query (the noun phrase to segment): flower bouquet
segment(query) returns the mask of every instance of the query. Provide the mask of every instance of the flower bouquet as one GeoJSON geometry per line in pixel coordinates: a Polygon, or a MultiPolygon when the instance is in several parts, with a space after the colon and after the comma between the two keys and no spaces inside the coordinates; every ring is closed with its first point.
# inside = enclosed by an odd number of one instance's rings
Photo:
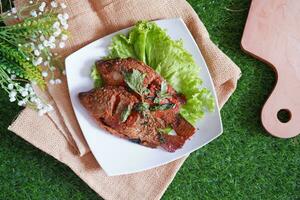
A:
{"type": "Polygon", "coordinates": [[[69,17],[67,13],[63,13],[66,6],[64,3],[59,3],[55,1],[48,2],[31,0],[18,9],[14,8],[9,0],[10,7],[9,11],[3,12],[1,2],[0,27],[0,84],[2,89],[6,91],[11,102],[17,102],[19,106],[29,106],[37,110],[40,116],[52,110],[52,106],[46,102],[34,92],[34,87],[38,87],[45,91],[47,83],[52,84],[61,84],[60,76],[65,74],[58,55],[51,50],[65,47],[65,43],[68,38],[68,25],[67,21],[69,17]]]}

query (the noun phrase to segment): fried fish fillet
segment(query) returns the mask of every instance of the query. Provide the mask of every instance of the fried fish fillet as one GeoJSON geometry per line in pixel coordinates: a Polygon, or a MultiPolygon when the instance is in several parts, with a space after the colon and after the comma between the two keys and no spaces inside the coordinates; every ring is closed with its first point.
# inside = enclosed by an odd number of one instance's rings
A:
{"type": "Polygon", "coordinates": [[[155,148],[160,146],[169,152],[173,152],[182,147],[186,140],[192,136],[195,132],[195,128],[179,115],[179,108],[185,103],[185,98],[179,94],[168,84],[166,87],[166,98],[157,100],[158,93],[161,89],[162,85],[165,80],[150,67],[143,63],[131,58],[127,59],[117,59],[102,61],[98,61],[96,64],[97,69],[104,83],[103,87],[94,89],[90,91],[80,93],[79,96],[81,103],[89,112],[98,123],[100,127],[105,129],[112,134],[149,147],[155,148]],[[147,88],[148,93],[142,94],[138,94],[129,87],[124,78],[124,73],[129,73],[136,70],[145,75],[143,81],[143,87],[147,88]],[[170,127],[175,130],[176,135],[169,135],[161,131],[170,127]],[[140,106],[145,104],[149,107],[141,111],[140,106]],[[163,109],[155,109],[157,108],[165,108],[163,109]]]}

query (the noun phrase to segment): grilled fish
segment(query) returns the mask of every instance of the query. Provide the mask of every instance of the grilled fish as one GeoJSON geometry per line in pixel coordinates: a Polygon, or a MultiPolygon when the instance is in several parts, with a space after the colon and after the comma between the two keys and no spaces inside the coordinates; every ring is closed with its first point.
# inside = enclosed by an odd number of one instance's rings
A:
{"type": "Polygon", "coordinates": [[[195,132],[195,128],[179,115],[180,108],[185,102],[184,96],[179,94],[158,74],[150,67],[141,62],[131,58],[125,59],[115,59],[103,61],[98,61],[96,64],[97,69],[104,83],[102,87],[93,89],[91,91],[79,93],[79,98],[82,104],[96,120],[100,126],[112,134],[149,147],[155,148],[160,146],[169,152],[173,152],[182,147],[186,140],[190,138],[195,132]],[[176,135],[165,134],[164,130],[171,127],[176,133],[176,135]]]}

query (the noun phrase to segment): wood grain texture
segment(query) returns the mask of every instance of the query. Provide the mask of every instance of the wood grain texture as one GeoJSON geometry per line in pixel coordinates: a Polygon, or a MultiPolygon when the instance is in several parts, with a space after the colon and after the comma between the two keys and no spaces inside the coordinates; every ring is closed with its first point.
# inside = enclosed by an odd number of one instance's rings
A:
{"type": "Polygon", "coordinates": [[[286,138],[294,137],[300,133],[300,0],[252,0],[252,2],[244,32],[241,44],[243,49],[255,57],[264,61],[272,66],[276,72],[277,76],[277,84],[269,98],[265,104],[262,111],[261,117],[263,125],[268,132],[277,137],[286,138]],[[277,114],[282,109],[289,111],[291,115],[290,121],[283,123],[278,119],[277,114]]]}

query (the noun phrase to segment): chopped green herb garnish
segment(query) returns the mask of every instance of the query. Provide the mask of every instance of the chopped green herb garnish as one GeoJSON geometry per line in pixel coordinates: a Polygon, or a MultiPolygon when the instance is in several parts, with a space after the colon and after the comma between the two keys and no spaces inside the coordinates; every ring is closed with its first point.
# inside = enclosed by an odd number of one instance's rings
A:
{"type": "Polygon", "coordinates": [[[137,104],[136,103],[135,110],[143,114],[144,118],[147,114],[147,111],[149,111],[149,107],[150,107],[148,103],[144,102],[141,102],[137,104]]]}
{"type": "Polygon", "coordinates": [[[149,110],[149,104],[145,102],[141,102],[137,104],[136,104],[135,108],[137,112],[138,111],[141,112],[149,110]]]}
{"type": "Polygon", "coordinates": [[[151,106],[150,109],[151,111],[162,110],[167,110],[171,109],[175,107],[175,104],[169,103],[167,104],[166,104],[151,106]]]}
{"type": "Polygon", "coordinates": [[[167,85],[166,81],[163,81],[161,84],[161,90],[156,93],[157,97],[154,99],[154,103],[159,103],[163,100],[167,98],[170,98],[171,96],[171,95],[167,93],[168,86],[167,85]]]}
{"type": "Polygon", "coordinates": [[[164,134],[169,134],[173,129],[170,127],[166,127],[168,128],[160,129],[161,128],[158,129],[159,133],[164,134]]]}
{"type": "Polygon", "coordinates": [[[124,75],[124,79],[127,84],[133,91],[137,93],[141,96],[142,96],[149,93],[149,90],[145,87],[144,86],[144,81],[146,74],[144,74],[139,71],[135,69],[134,68],[132,72],[125,72],[124,75]]]}
{"type": "Polygon", "coordinates": [[[125,122],[131,113],[132,107],[131,105],[128,105],[122,113],[121,116],[121,122],[125,122]]]}

